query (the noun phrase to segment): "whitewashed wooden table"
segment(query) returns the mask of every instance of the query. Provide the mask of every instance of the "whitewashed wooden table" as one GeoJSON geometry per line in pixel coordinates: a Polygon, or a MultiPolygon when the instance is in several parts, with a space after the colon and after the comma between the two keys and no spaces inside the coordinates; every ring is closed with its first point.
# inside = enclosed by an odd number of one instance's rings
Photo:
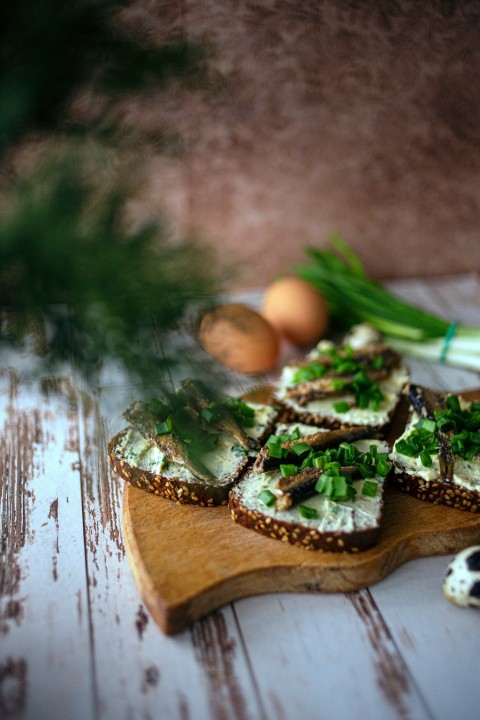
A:
{"type": "MultiPolygon", "coordinates": [[[[168,638],[156,627],[135,587],[124,547],[122,525],[122,487],[112,475],[106,458],[106,441],[121,424],[121,412],[135,394],[135,388],[110,381],[90,392],[81,391],[73,368],[64,378],[31,385],[18,379],[19,362],[6,363],[0,373],[0,506],[2,527],[0,583],[0,718],[11,720],[297,720],[389,719],[470,720],[480,715],[480,610],[458,608],[445,600],[440,586],[450,556],[417,560],[404,565],[374,587],[343,595],[272,594],[240,600],[211,614],[178,635],[168,638]]],[[[390,285],[400,295],[455,320],[480,326],[480,280],[473,275],[430,282],[404,281],[390,285]]],[[[413,380],[454,391],[480,386],[478,374],[410,360],[413,380]]]]}

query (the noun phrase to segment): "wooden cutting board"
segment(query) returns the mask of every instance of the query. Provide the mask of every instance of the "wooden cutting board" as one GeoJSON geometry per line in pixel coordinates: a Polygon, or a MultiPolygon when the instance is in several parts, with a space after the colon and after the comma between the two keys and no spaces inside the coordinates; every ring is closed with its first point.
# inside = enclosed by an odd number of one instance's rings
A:
{"type": "MultiPolygon", "coordinates": [[[[451,553],[480,542],[480,515],[439,506],[417,500],[393,488],[387,488],[383,526],[378,544],[372,549],[355,555],[303,550],[260,535],[233,522],[226,507],[208,509],[174,503],[127,485],[124,496],[124,529],[126,548],[134,577],[143,600],[161,629],[169,635],[177,632],[196,619],[234,600],[257,594],[285,591],[308,592],[342,592],[360,589],[378,582],[406,561],[417,558],[451,553]]],[[[405,419],[405,408],[401,408],[392,425],[391,440],[399,435],[405,419]]],[[[480,389],[461,394],[470,399],[480,399],[480,389]]],[[[250,399],[262,400],[263,389],[250,399]]]]}

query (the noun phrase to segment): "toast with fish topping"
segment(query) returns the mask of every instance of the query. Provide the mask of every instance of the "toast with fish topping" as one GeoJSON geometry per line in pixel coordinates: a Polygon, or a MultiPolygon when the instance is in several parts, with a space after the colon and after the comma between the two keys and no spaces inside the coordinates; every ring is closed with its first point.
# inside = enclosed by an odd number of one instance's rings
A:
{"type": "Polygon", "coordinates": [[[392,476],[398,488],[418,499],[476,513],[480,511],[480,403],[468,401],[459,395],[444,394],[422,386],[410,384],[406,391],[410,404],[410,415],[403,433],[395,443],[389,460],[394,464],[392,476]]]}
{"type": "Polygon", "coordinates": [[[379,334],[370,326],[358,325],[338,344],[328,341],[321,341],[304,359],[284,367],[273,394],[274,401],[283,407],[285,421],[298,421],[308,424],[330,428],[368,426],[378,429],[385,429],[391,419],[400,399],[402,390],[408,380],[408,371],[402,357],[390,347],[381,341],[379,334]]]}
{"type": "Polygon", "coordinates": [[[270,437],[254,464],[230,492],[229,505],[232,519],[246,528],[275,539],[311,550],[323,550],[341,552],[358,552],[372,547],[377,541],[382,517],[385,480],[390,470],[387,443],[379,439],[371,428],[356,428],[333,431],[297,423],[277,425],[276,433],[270,437]]]}
{"type": "Polygon", "coordinates": [[[165,403],[155,399],[147,403],[135,402],[123,413],[129,425],[109,441],[108,452],[113,471],[124,480],[144,490],[180,503],[207,506],[227,504],[229,489],[253,462],[262,443],[271,432],[279,412],[275,407],[258,403],[247,403],[235,398],[216,398],[202,383],[188,380],[183,383],[180,390],[165,403]]]}

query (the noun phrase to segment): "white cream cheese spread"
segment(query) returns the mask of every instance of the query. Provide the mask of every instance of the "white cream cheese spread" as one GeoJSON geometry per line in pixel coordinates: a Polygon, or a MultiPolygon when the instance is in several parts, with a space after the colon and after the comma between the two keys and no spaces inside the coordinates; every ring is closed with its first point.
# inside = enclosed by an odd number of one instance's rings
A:
{"type": "MultiPolygon", "coordinates": [[[[114,452],[125,459],[131,466],[138,467],[152,473],[172,476],[187,481],[202,482],[188,468],[168,459],[158,446],[146,439],[135,428],[129,428],[122,436],[118,446],[114,452]]],[[[212,474],[215,480],[220,482],[237,471],[238,467],[245,457],[246,451],[227,433],[221,431],[215,448],[202,456],[202,462],[212,474]]],[[[266,429],[272,421],[277,411],[274,407],[256,403],[248,403],[255,411],[254,422],[253,426],[244,428],[247,435],[255,439],[261,438],[266,429]]],[[[257,454],[252,450],[252,455],[257,454]]]]}
{"type": "MultiPolygon", "coordinates": [[[[302,501],[302,505],[314,509],[318,517],[308,518],[302,515],[298,503],[286,510],[278,510],[275,505],[263,506],[258,496],[265,489],[276,495],[276,485],[281,476],[280,470],[276,469],[271,471],[256,474],[252,472],[241,482],[235,491],[243,506],[256,511],[260,508],[263,514],[281,521],[297,523],[323,533],[328,532],[352,532],[378,526],[382,508],[384,478],[378,475],[373,479],[378,485],[377,493],[372,497],[362,494],[363,479],[353,481],[352,485],[357,492],[354,500],[334,501],[328,497],[315,493],[302,501]]],[[[374,439],[365,439],[352,443],[362,452],[367,452],[371,445],[376,445],[379,452],[389,452],[386,442],[374,439]]],[[[297,422],[286,427],[280,432],[291,432],[297,427],[302,428],[297,422]]],[[[320,429],[308,427],[307,435],[320,429]]]]}
{"type": "Polygon", "coordinates": [[[388,377],[378,383],[383,399],[380,403],[378,409],[354,407],[354,395],[348,393],[336,394],[334,398],[324,398],[312,400],[302,405],[288,396],[288,389],[295,386],[294,375],[298,369],[294,366],[287,366],[283,369],[278,389],[274,394],[283,403],[300,415],[310,413],[337,421],[342,424],[361,425],[369,425],[373,427],[381,427],[387,423],[393,410],[396,407],[401,390],[408,381],[408,370],[402,362],[398,367],[394,368],[388,377]],[[349,402],[350,407],[347,412],[338,412],[333,405],[343,401],[349,402]]]}
{"type": "MultiPolygon", "coordinates": [[[[411,457],[398,453],[394,446],[393,450],[390,454],[389,458],[394,465],[394,472],[398,474],[406,472],[419,477],[429,482],[441,479],[441,476],[438,454],[432,455],[432,463],[429,467],[425,467],[419,457],[411,457]]],[[[455,457],[454,466],[453,483],[461,487],[478,491],[480,488],[480,457],[476,456],[470,460],[465,460],[459,457],[455,457]]],[[[419,420],[418,414],[413,412],[406,426],[404,431],[397,441],[405,439],[411,434],[419,420]]],[[[468,407],[468,403],[461,403],[462,408],[468,407]]]]}

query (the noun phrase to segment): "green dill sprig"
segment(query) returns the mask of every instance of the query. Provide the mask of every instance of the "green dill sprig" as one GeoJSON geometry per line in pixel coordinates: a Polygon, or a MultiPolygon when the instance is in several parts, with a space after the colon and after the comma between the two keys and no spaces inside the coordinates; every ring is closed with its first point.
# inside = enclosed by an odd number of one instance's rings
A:
{"type": "MultiPolygon", "coordinates": [[[[182,319],[192,300],[207,294],[213,298],[220,285],[214,257],[187,237],[173,241],[167,224],[160,221],[142,223],[141,227],[127,228],[125,208],[138,189],[138,174],[134,173],[129,158],[141,157],[152,138],[126,122],[124,108],[146,90],[156,92],[174,83],[192,88],[206,85],[206,46],[182,40],[167,44],[152,43],[148,33],[142,32],[127,0],[44,0],[40,12],[37,0],[22,0],[5,4],[1,11],[0,118],[0,348],[23,347],[38,353],[38,367],[50,370],[60,362],[69,361],[81,372],[89,376],[110,361],[144,383],[162,383],[167,368],[178,367],[185,355],[169,343],[169,332],[182,319]],[[105,173],[106,150],[117,153],[105,173]]],[[[184,374],[192,372],[192,361],[188,359],[184,374]]]]}
{"type": "Polygon", "coordinates": [[[37,343],[44,365],[73,360],[76,366],[88,375],[105,362],[114,361],[144,383],[159,381],[167,365],[178,361],[172,353],[168,359],[168,347],[159,348],[159,335],[167,342],[167,332],[176,326],[195,299],[206,294],[212,294],[219,288],[220,274],[215,275],[215,260],[208,251],[186,238],[173,242],[164,226],[151,222],[136,230],[126,229],[124,219],[124,207],[129,195],[128,188],[116,183],[109,189],[100,191],[90,174],[80,172],[82,157],[75,156],[41,166],[12,189],[0,216],[0,305],[3,309],[3,321],[0,325],[0,344],[18,347],[34,333],[41,340],[37,343]]]}
{"type": "Polygon", "coordinates": [[[85,134],[100,130],[111,137],[119,131],[109,114],[119,99],[138,95],[139,91],[163,87],[173,80],[190,86],[200,84],[205,77],[206,50],[204,46],[181,40],[166,44],[153,44],[147,33],[142,33],[127,14],[132,0],[43,0],[41,11],[36,0],[18,0],[14,3],[4,3],[1,13],[0,40],[2,51],[0,69],[0,156],[30,133],[68,132],[85,134]],[[95,95],[96,102],[88,117],[77,118],[70,112],[73,102],[85,91],[95,95]]]}

